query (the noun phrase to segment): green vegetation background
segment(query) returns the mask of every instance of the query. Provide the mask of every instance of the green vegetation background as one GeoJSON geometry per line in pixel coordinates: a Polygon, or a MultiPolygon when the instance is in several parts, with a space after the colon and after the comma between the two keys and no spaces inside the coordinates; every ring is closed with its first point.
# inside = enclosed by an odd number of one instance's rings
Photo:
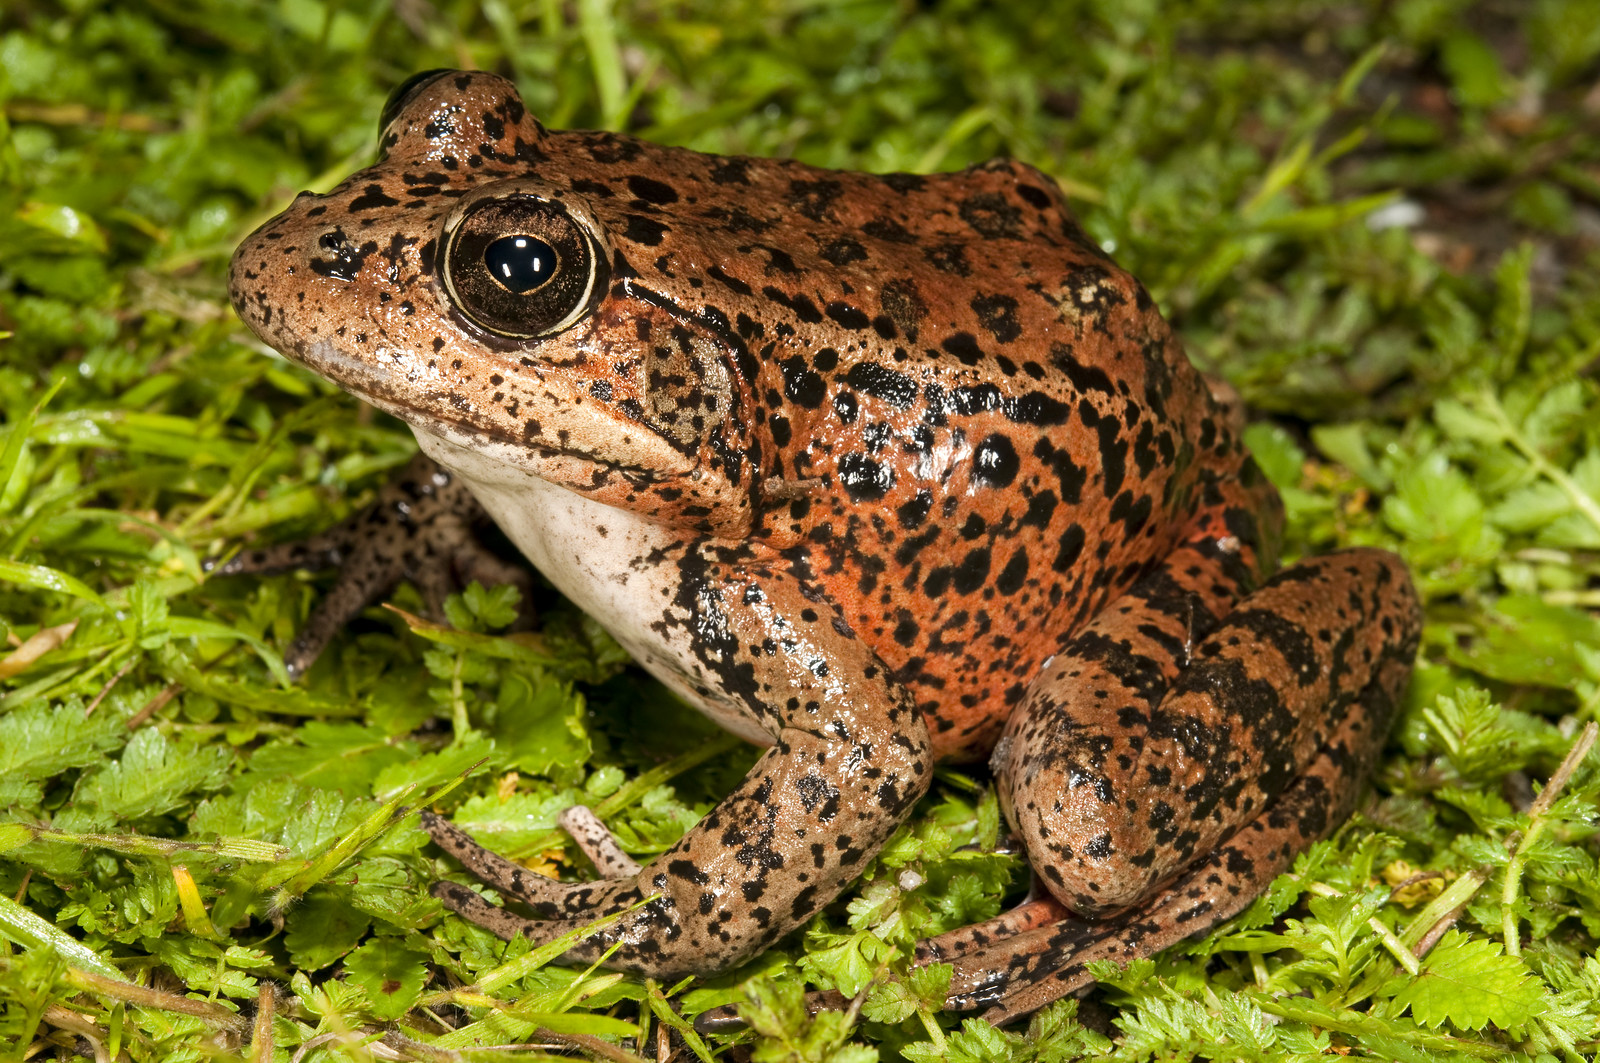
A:
{"type": "Polygon", "coordinates": [[[810,1060],[1300,1059],[1341,1053],[1389,1060],[1592,1057],[1600,1040],[1600,882],[1594,833],[1600,774],[1581,757],[1600,696],[1600,255],[1600,6],[1589,0],[1227,0],[1164,5],[1145,0],[683,0],[9,1],[0,7],[0,669],[0,1058],[482,1059],[519,1040],[600,1058],[810,1060]],[[1203,941],[1103,977],[1095,993],[1006,1032],[938,1009],[947,970],[906,974],[913,939],[995,913],[1026,886],[1018,858],[994,851],[1000,825],[984,775],[951,769],[849,897],[742,973],[680,987],[570,970],[441,914],[425,885],[451,869],[394,808],[430,800],[491,845],[553,872],[585,871],[553,824],[565,804],[588,801],[641,859],[669,845],[751,760],[633,671],[599,628],[545,594],[534,637],[504,638],[505,594],[475,591],[453,601],[445,628],[374,609],[293,686],[277,658],[317,598],[317,578],[206,579],[200,563],[249,543],[297,538],[359,508],[414,447],[407,432],[260,347],[227,309],[221,277],[232,246],[301,188],[324,189],[371,158],[382,99],[411,71],[469,65],[509,73],[547,124],[626,129],[663,142],[876,170],[943,170],[1010,153],[1057,177],[1092,234],[1147,283],[1200,361],[1235,380],[1258,415],[1250,441],[1289,503],[1293,552],[1377,542],[1405,554],[1429,604],[1421,667],[1371,802],[1243,916],[1203,941]],[[682,1016],[740,1001],[752,1030],[698,1038],[682,1016]],[[858,1007],[805,1022],[801,989],[840,988],[858,1007]]]}

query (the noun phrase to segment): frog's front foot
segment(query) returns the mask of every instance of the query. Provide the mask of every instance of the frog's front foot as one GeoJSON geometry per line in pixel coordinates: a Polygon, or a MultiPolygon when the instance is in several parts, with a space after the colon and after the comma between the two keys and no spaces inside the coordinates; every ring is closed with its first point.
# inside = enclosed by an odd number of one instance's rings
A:
{"type": "Polygon", "coordinates": [[[440,617],[446,595],[475,580],[486,585],[513,583],[522,591],[525,605],[532,585],[527,569],[506,561],[481,544],[473,529],[489,522],[486,514],[460,481],[430,459],[420,454],[383,488],[370,508],[307,540],[242,551],[221,565],[206,562],[212,575],[273,574],[296,570],[339,569],[337,583],[320,601],[283,658],[290,675],[298,676],[311,666],[335,634],[360,611],[392,590],[402,580],[410,580],[421,592],[431,616],[440,617]]]}

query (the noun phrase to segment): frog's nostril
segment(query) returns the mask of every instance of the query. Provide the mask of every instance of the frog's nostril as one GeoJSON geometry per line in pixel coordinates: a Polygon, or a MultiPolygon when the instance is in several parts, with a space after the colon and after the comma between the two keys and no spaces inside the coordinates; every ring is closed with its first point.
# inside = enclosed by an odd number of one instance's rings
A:
{"type": "Polygon", "coordinates": [[[343,281],[352,281],[364,265],[366,253],[372,250],[371,246],[363,250],[351,242],[341,228],[336,227],[323,232],[316,240],[318,252],[310,255],[309,267],[320,275],[343,281]]]}

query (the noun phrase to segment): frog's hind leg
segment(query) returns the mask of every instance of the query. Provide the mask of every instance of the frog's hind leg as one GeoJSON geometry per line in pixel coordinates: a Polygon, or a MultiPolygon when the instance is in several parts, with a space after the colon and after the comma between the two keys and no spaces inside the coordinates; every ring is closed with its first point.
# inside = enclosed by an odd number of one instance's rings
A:
{"type": "Polygon", "coordinates": [[[1374,683],[1363,695],[1362,711],[1351,713],[1304,773],[1247,825],[1143,904],[1097,924],[1070,914],[1054,925],[992,940],[986,947],[965,950],[952,958],[955,970],[945,1007],[951,1010],[987,1009],[982,1017],[999,1026],[1086,987],[1094,980],[1085,967],[1090,961],[1111,960],[1123,963],[1147,956],[1209,930],[1242,911],[1311,842],[1328,834],[1348,815],[1383,742],[1384,725],[1392,713],[1389,691],[1374,683]]]}
{"type": "Polygon", "coordinates": [[[1352,711],[1363,712],[1361,697],[1376,682],[1395,700],[1408,679],[1420,625],[1420,607],[1402,563],[1392,554],[1366,548],[1307,560],[1278,574],[1232,609],[1197,647],[1173,636],[1173,599],[1150,593],[1148,581],[1107,609],[1060,653],[1029,691],[1009,723],[996,757],[1003,798],[1034,864],[1053,894],[1072,910],[1094,917],[1130,907],[1253,818],[1299,775],[1352,711]]]}
{"type": "Polygon", "coordinates": [[[405,578],[417,585],[434,616],[440,615],[445,596],[457,586],[476,580],[486,585],[510,582],[520,587],[525,604],[533,583],[527,570],[498,557],[478,540],[473,529],[488,522],[487,515],[462,482],[421,454],[381,489],[373,505],[322,533],[302,541],[242,551],[221,565],[209,566],[212,576],[267,575],[297,570],[340,569],[335,585],[320,601],[283,658],[291,675],[298,675],[310,667],[340,628],[405,578]]]}
{"type": "MultiPolygon", "coordinates": [[[[983,1009],[982,1018],[997,1026],[1027,1015],[1059,999],[1086,989],[1094,980],[1085,965],[1096,960],[1129,961],[1151,955],[1221,924],[1243,910],[1310,842],[1326,835],[1347,816],[1378,752],[1392,707],[1382,686],[1373,685],[1363,694],[1363,711],[1351,713],[1307,769],[1256,818],[1140,906],[1097,923],[1075,915],[1049,895],[1030,899],[987,921],[918,942],[915,959],[917,966],[947,962],[955,968],[944,1008],[955,1012],[983,1009]]],[[[694,1025],[702,1033],[735,1029],[743,1024],[732,1005],[703,1012],[694,1025]]],[[[806,1001],[811,1011],[846,1008],[849,1002],[835,993],[810,993],[806,1001]]]]}
{"type": "Polygon", "coordinates": [[[1382,744],[1391,710],[1409,677],[1420,625],[1420,608],[1400,559],[1378,550],[1353,550],[1314,559],[1286,569],[1228,611],[1229,561],[1220,543],[1200,541],[1183,548],[1068,643],[1014,713],[995,758],[1003,798],[1041,876],[1065,907],[1093,918],[1124,913],[1099,925],[1077,919],[1023,933],[959,957],[969,1007],[980,1001],[997,966],[983,957],[1016,956],[1026,971],[1010,967],[997,977],[1055,982],[1036,1006],[1087,981],[1080,968],[1085,959],[1145,956],[1232,915],[1299,852],[1338,821],[1329,810],[1349,807],[1364,771],[1382,744]],[[1213,629],[1198,644],[1183,631],[1213,629]]]}

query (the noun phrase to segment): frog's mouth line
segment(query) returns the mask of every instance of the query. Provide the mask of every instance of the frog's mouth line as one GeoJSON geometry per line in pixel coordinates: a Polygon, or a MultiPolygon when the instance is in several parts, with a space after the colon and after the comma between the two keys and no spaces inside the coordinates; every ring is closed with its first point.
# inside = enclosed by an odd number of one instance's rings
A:
{"type": "MultiPolygon", "coordinates": [[[[643,486],[665,481],[672,475],[640,465],[620,462],[587,453],[575,446],[562,450],[534,443],[506,432],[470,422],[466,417],[448,419],[437,412],[460,404],[463,400],[445,388],[418,388],[406,394],[393,386],[390,375],[328,340],[297,344],[292,348],[295,359],[360,400],[404,422],[416,432],[425,433],[464,448],[480,451],[500,462],[571,487],[571,475],[545,476],[552,462],[579,462],[593,466],[595,487],[615,473],[643,486]],[[407,401],[396,397],[405,394],[407,401]]],[[[641,431],[652,431],[640,423],[641,431]]]]}

